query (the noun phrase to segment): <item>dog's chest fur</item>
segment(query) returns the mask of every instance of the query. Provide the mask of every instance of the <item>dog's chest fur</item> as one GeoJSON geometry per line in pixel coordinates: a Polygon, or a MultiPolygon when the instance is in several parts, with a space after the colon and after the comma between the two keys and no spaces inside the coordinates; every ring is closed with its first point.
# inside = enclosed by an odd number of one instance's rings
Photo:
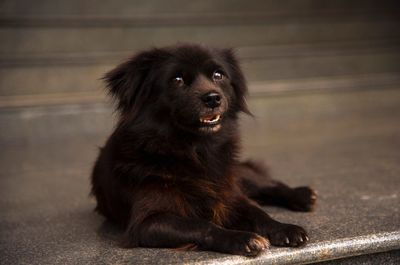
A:
{"type": "Polygon", "coordinates": [[[230,213],[231,198],[235,188],[231,186],[232,181],[228,176],[225,180],[214,181],[202,178],[192,179],[178,179],[178,180],[171,176],[164,176],[162,180],[158,180],[152,191],[149,190],[149,197],[152,194],[156,194],[162,198],[160,204],[161,207],[167,208],[179,215],[184,217],[199,218],[208,220],[219,225],[224,225],[230,213]]]}

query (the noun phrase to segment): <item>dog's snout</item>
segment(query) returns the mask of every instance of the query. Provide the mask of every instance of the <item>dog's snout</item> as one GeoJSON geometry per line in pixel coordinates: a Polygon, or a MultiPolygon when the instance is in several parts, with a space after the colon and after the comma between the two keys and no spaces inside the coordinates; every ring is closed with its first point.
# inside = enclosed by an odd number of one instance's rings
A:
{"type": "Polygon", "coordinates": [[[202,96],[202,100],[207,107],[211,108],[215,108],[221,105],[221,95],[218,93],[214,92],[210,92],[208,93],[207,93],[202,96]]]}

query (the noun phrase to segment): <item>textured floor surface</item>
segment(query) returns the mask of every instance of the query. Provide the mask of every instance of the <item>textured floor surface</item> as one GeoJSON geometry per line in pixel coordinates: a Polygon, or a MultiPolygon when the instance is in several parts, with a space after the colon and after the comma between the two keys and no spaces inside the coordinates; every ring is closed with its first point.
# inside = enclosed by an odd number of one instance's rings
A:
{"type": "MultiPolygon", "coordinates": [[[[315,262],[357,255],[400,249],[400,90],[373,90],[364,91],[250,98],[249,102],[256,119],[245,117],[240,125],[243,135],[243,157],[252,157],[267,161],[273,175],[293,186],[306,184],[315,188],[319,195],[318,207],[313,213],[296,213],[273,207],[264,208],[276,219],[305,226],[310,235],[310,245],[300,249],[272,248],[257,258],[251,259],[209,252],[183,252],[164,249],[136,249],[130,250],[119,248],[117,240],[120,232],[93,212],[94,202],[89,196],[89,174],[99,146],[101,146],[112,127],[112,113],[108,105],[94,104],[0,109],[0,264],[103,264],[107,263],[154,264],[194,263],[203,264],[273,263],[280,264],[315,262]]],[[[392,251],[374,257],[383,263],[399,262],[399,251],[392,251]]],[[[342,260],[342,265],[371,260],[367,255],[362,257],[342,260]]]]}

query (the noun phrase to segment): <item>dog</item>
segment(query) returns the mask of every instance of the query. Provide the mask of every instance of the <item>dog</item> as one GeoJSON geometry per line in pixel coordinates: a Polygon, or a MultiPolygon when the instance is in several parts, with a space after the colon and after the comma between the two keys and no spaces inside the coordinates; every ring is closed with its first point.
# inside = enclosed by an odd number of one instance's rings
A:
{"type": "Polygon", "coordinates": [[[306,230],[296,225],[281,223],[271,218],[259,205],[277,205],[298,211],[312,211],[316,201],[316,193],[309,187],[292,188],[271,178],[263,165],[252,161],[242,162],[238,160],[239,145],[238,118],[239,113],[251,114],[246,103],[247,88],[245,79],[232,49],[210,48],[194,44],[182,44],[161,48],[154,48],[140,52],[104,75],[108,91],[115,100],[119,119],[115,129],[100,152],[91,175],[92,192],[97,202],[96,211],[108,219],[124,228],[123,241],[125,247],[143,247],[205,250],[247,256],[256,256],[271,245],[287,247],[300,247],[309,240],[306,230]]]}

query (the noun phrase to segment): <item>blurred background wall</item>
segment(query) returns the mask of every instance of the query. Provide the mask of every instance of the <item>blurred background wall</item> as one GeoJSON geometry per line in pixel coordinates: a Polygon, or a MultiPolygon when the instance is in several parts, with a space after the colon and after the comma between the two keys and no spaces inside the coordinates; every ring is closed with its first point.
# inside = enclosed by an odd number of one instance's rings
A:
{"type": "MultiPolygon", "coordinates": [[[[51,157],[60,162],[60,168],[66,160],[72,165],[76,162],[89,172],[97,151],[96,147],[103,144],[115,120],[100,77],[138,50],[182,42],[194,42],[212,46],[235,47],[249,83],[251,111],[257,116],[258,127],[243,134],[246,149],[259,150],[272,150],[270,145],[276,144],[277,150],[288,151],[278,143],[298,139],[321,137],[321,129],[333,139],[337,130],[344,127],[348,131],[356,129],[359,136],[370,113],[383,113],[377,119],[380,123],[398,102],[387,90],[400,88],[400,2],[396,0],[279,0],[210,0],[196,1],[174,0],[168,1],[116,0],[112,1],[76,0],[0,0],[0,145],[5,152],[0,156],[0,164],[18,169],[22,164],[29,168],[39,166],[51,157]],[[381,91],[379,95],[347,94],[340,91],[381,91]],[[346,125],[338,125],[339,117],[348,117],[346,125]],[[15,164],[16,156],[21,160],[15,164]],[[302,95],[296,99],[292,95],[302,95]]],[[[245,121],[245,128],[254,128],[254,124],[245,121]]]]}
{"type": "Polygon", "coordinates": [[[394,86],[399,85],[400,57],[400,5],[398,0],[372,0],[279,0],[219,0],[190,1],[178,0],[166,1],[116,0],[112,1],[48,0],[1,0],[0,8],[0,107],[66,103],[75,102],[95,102],[104,100],[103,85],[99,80],[105,72],[136,51],[153,46],[161,46],[181,42],[195,42],[209,45],[233,47],[237,50],[250,85],[251,95],[304,90],[371,88],[394,86]]]}

